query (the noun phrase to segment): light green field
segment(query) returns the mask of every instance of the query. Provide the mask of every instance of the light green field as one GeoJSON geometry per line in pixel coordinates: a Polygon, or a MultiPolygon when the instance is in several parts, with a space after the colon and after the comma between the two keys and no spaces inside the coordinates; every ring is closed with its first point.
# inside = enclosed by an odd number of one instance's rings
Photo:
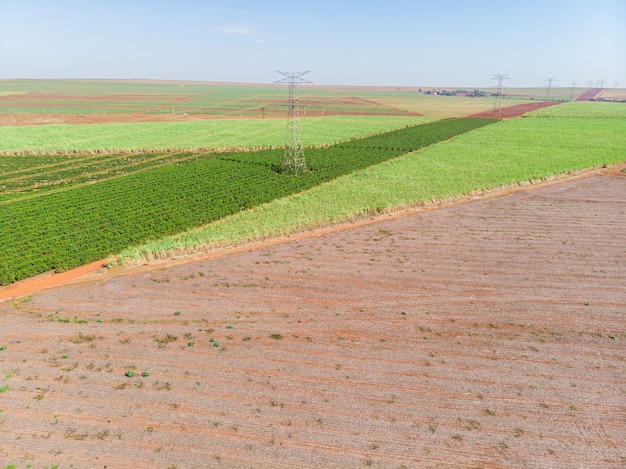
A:
{"type": "Polygon", "coordinates": [[[26,93],[44,93],[54,95],[88,95],[93,94],[100,95],[109,94],[113,95],[134,94],[179,95],[201,93],[211,89],[223,88],[238,89],[245,85],[223,85],[211,83],[204,83],[180,81],[162,81],[118,80],[83,80],[79,79],[73,80],[61,80],[17,79],[15,80],[0,80],[0,92],[4,90],[18,91],[26,93]]]}
{"type": "Polygon", "coordinates": [[[527,117],[542,117],[565,118],[626,118],[626,103],[602,102],[571,102],[545,108],[529,113],[527,117]]]}
{"type": "MultiPolygon", "coordinates": [[[[111,124],[23,126],[16,127],[6,126],[0,127],[0,154],[75,152],[85,152],[106,151],[110,152],[131,151],[158,151],[164,149],[188,150],[193,149],[254,148],[284,145],[286,124],[286,119],[239,119],[229,120],[221,119],[202,121],[111,124]]],[[[431,117],[365,116],[329,116],[322,118],[309,118],[301,120],[303,144],[311,146],[331,143],[435,120],[431,117]]]]}
{"type": "MultiPolygon", "coordinates": [[[[353,219],[374,213],[427,203],[521,182],[534,180],[593,167],[626,161],[626,118],[599,119],[595,118],[558,119],[537,117],[502,121],[432,146],[425,149],[343,177],[293,197],[278,200],[253,211],[246,211],[196,230],[126,250],[120,256],[119,263],[143,262],[176,254],[207,250],[216,247],[265,238],[353,219]]],[[[576,111],[577,106],[572,105],[572,112],[576,111]]]]}
{"type": "Polygon", "coordinates": [[[570,101],[587,90],[587,87],[568,87],[552,86],[548,94],[547,81],[545,86],[532,88],[504,88],[502,92],[504,95],[512,97],[521,96],[538,100],[553,100],[570,101]]]}

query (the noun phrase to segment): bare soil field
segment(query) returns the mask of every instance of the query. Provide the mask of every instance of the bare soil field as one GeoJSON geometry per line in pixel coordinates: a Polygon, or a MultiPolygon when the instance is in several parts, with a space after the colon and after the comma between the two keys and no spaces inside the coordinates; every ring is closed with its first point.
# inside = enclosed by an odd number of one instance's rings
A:
{"type": "Polygon", "coordinates": [[[474,114],[468,117],[489,118],[494,118],[505,119],[519,117],[525,114],[536,110],[555,105],[560,104],[560,102],[550,101],[542,101],[540,102],[534,102],[504,107],[498,109],[486,111],[474,114]]]}
{"type": "Polygon", "coordinates": [[[227,114],[177,114],[173,115],[169,114],[120,113],[111,113],[107,114],[0,114],[0,126],[18,126],[41,125],[70,124],[76,125],[89,124],[127,123],[150,122],[182,122],[219,119],[240,119],[244,118],[249,119],[249,116],[243,117],[227,114]]]}
{"type": "Polygon", "coordinates": [[[621,171],[608,173],[368,224],[360,227],[176,266],[130,270],[116,276],[101,271],[84,280],[0,304],[0,462],[5,465],[67,468],[344,467],[625,467],[626,457],[626,178],[621,171]]]}
{"type": "Polygon", "coordinates": [[[593,99],[596,99],[602,95],[605,90],[604,88],[590,88],[575,99],[575,101],[589,101],[593,99]]]}

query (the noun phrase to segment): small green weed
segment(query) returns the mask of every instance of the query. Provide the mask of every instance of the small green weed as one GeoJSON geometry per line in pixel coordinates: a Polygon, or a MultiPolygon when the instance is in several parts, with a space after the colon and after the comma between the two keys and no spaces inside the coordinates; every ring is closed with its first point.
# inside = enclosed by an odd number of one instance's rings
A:
{"type": "Polygon", "coordinates": [[[134,377],[135,375],[134,371],[132,370],[128,370],[125,374],[125,376],[131,378],[129,377],[134,377]]]}

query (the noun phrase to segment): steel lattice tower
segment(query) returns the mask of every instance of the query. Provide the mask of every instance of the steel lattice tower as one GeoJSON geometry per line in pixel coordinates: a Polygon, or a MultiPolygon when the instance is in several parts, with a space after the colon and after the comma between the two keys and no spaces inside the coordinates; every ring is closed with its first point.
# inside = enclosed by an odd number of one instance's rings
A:
{"type": "Polygon", "coordinates": [[[555,78],[548,78],[544,81],[548,82],[548,84],[546,92],[545,99],[550,99],[551,95],[552,83],[558,79],[555,78]]]}
{"type": "Polygon", "coordinates": [[[310,71],[296,72],[286,72],[278,71],[278,73],[286,77],[274,83],[280,84],[289,84],[288,119],[285,144],[283,156],[282,167],[282,171],[296,175],[306,170],[304,151],[302,144],[300,127],[298,119],[298,103],[297,84],[313,83],[300,77],[310,71]]]}
{"type": "Polygon", "coordinates": [[[499,114],[500,117],[501,115],[500,102],[501,101],[503,82],[505,80],[511,79],[510,78],[509,74],[502,75],[498,75],[496,74],[493,78],[498,80],[498,85],[497,89],[496,98],[494,102],[494,111],[497,110],[499,114]]]}

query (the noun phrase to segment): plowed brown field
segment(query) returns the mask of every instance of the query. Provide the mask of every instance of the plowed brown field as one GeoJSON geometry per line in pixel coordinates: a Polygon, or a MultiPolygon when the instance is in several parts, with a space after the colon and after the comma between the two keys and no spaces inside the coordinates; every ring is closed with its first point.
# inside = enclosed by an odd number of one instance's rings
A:
{"type": "Polygon", "coordinates": [[[119,468],[294,467],[624,467],[626,454],[626,176],[603,174],[542,188],[435,210],[344,231],[183,265],[46,290],[20,301],[0,303],[0,370],[0,465],[119,468]]]}
{"type": "Polygon", "coordinates": [[[562,102],[552,101],[543,101],[541,102],[531,102],[522,104],[503,107],[493,110],[489,110],[474,114],[468,117],[505,119],[517,117],[530,112],[547,107],[559,104],[562,102]]]}

